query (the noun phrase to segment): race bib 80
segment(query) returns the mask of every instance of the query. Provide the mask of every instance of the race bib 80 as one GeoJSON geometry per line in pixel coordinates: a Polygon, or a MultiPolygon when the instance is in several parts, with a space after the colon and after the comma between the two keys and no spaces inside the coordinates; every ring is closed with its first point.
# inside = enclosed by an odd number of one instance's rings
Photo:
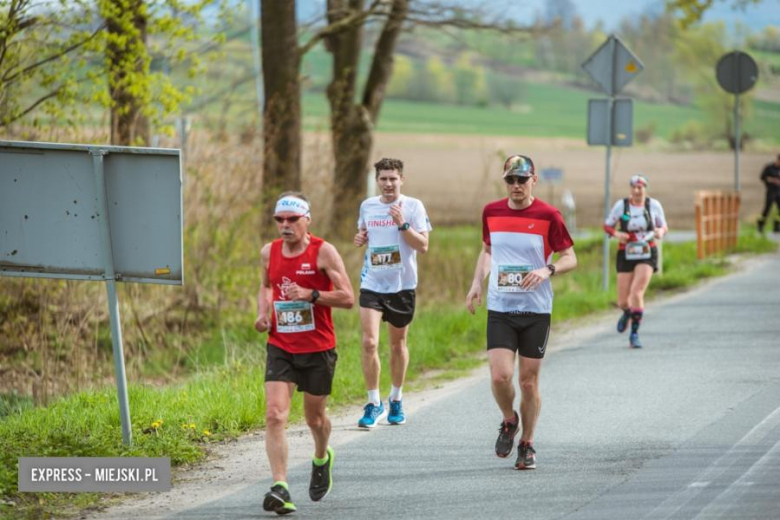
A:
{"type": "Polygon", "coordinates": [[[498,265],[498,292],[531,292],[533,289],[526,289],[521,286],[524,277],[533,270],[533,265],[498,265]]]}

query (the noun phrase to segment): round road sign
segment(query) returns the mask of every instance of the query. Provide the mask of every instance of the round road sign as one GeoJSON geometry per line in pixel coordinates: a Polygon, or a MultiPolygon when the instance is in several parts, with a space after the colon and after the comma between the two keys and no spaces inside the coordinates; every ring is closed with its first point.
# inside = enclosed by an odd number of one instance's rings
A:
{"type": "Polygon", "coordinates": [[[734,51],[723,55],[718,62],[716,68],[716,74],[717,80],[721,87],[726,91],[733,94],[740,94],[749,90],[754,86],[758,79],[758,68],[756,63],[750,55],[740,51],[734,51]]]}

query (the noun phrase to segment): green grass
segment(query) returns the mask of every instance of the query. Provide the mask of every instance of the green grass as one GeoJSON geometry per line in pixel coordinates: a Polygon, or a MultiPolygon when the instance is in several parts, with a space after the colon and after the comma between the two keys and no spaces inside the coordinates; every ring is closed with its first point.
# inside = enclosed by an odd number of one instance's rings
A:
{"type": "Polygon", "coordinates": [[[780,71],[780,52],[760,51],[762,50],[750,49],[749,54],[753,56],[760,65],[767,65],[773,67],[775,71],[780,71]]]}
{"type": "MultiPolygon", "coordinates": [[[[167,387],[130,385],[130,398],[134,444],[130,448],[123,446],[115,391],[113,387],[63,397],[47,407],[33,408],[18,398],[3,409],[6,417],[0,417],[0,497],[15,502],[15,507],[0,504],[0,517],[39,518],[55,513],[72,512],[100,500],[100,495],[55,493],[21,494],[16,491],[17,457],[28,456],[168,456],[174,465],[201,460],[209,443],[231,438],[264,425],[263,368],[265,353],[264,338],[252,332],[250,315],[234,322],[224,322],[189,360],[198,372],[179,385],[167,387]]],[[[420,302],[436,302],[420,308],[408,338],[412,351],[408,374],[410,389],[432,380],[421,376],[435,369],[435,380],[457,377],[480,362],[478,356],[484,352],[486,313],[484,307],[473,317],[462,306],[480,244],[478,227],[439,228],[432,237],[432,250],[421,258],[420,302]]],[[[576,271],[554,279],[555,298],[553,322],[557,323],[614,306],[614,291],[601,292],[601,242],[599,238],[579,241],[575,246],[580,264],[576,271]]],[[[330,409],[362,401],[365,391],[360,364],[360,331],[358,312],[335,310],[339,357],[330,409]]],[[[729,266],[722,257],[697,262],[694,243],[668,244],[664,247],[665,273],[652,279],[650,294],[687,287],[701,279],[726,273],[729,266]]],[[[738,252],[765,252],[775,250],[778,244],[745,230],[740,239],[738,252]]],[[[301,397],[296,394],[290,419],[301,420],[301,397]]],[[[387,342],[383,332],[380,355],[386,368],[388,359],[387,342]]],[[[382,372],[381,390],[389,389],[389,370],[382,372]]]]}

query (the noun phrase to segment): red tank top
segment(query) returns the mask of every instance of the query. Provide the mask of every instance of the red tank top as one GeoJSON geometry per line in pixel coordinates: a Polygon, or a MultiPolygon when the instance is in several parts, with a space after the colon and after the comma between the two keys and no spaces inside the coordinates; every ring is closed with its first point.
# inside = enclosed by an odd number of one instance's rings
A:
{"type": "Polygon", "coordinates": [[[273,291],[272,314],[272,325],[269,335],[269,343],[293,354],[320,352],[334,348],[336,343],[330,307],[307,302],[289,301],[286,297],[286,291],[290,284],[295,283],[301,287],[323,291],[330,291],[334,288],[332,282],[326,274],[318,268],[317,261],[319,251],[324,241],[320,238],[310,235],[310,243],[304,252],[294,257],[285,257],[282,253],[282,239],[272,241],[268,269],[268,279],[273,291]]]}

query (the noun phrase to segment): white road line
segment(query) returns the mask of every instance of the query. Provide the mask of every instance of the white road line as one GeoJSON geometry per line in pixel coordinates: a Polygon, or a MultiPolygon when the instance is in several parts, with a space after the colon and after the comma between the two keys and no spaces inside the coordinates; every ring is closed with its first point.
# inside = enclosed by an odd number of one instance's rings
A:
{"type": "Polygon", "coordinates": [[[780,406],[755,426],[742,438],[696,477],[691,484],[682,489],[668,498],[643,517],[647,519],[653,519],[664,520],[668,519],[687,503],[695,497],[712,482],[729,469],[737,458],[737,452],[745,447],[756,444],[766,437],[780,422],[780,406]]]}
{"type": "Polygon", "coordinates": [[[778,441],[770,450],[755,463],[738,479],[716,497],[705,507],[704,507],[694,519],[705,519],[734,518],[734,516],[729,517],[725,516],[727,514],[730,507],[737,506],[739,501],[746,492],[753,486],[755,482],[761,482],[761,478],[766,470],[776,468],[780,462],[780,441],[778,441]]]}

